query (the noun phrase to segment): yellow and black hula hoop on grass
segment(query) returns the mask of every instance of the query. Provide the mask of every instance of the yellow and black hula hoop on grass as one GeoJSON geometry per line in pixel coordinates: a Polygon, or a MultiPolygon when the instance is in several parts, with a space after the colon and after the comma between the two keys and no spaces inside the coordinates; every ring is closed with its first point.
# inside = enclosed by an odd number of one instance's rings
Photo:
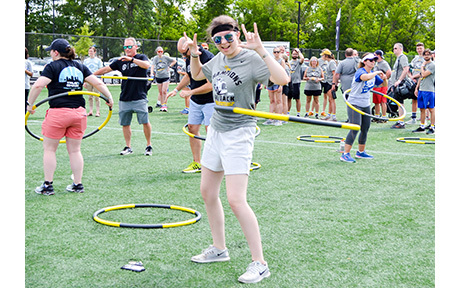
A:
{"type": "Polygon", "coordinates": [[[396,139],[399,142],[414,144],[435,144],[435,138],[428,138],[410,137],[401,137],[396,139]]]}
{"type": "Polygon", "coordinates": [[[153,78],[140,77],[126,76],[105,76],[103,75],[99,77],[103,79],[111,79],[128,80],[143,80],[152,81],[155,79],[153,78]]]}
{"type": "MultiPolygon", "coordinates": [[[[51,96],[39,102],[32,107],[33,110],[45,103],[56,98],[61,97],[76,95],[87,95],[99,97],[108,103],[109,103],[109,99],[104,96],[94,92],[84,91],[69,91],[71,92],[66,92],[51,96]]],[[[109,107],[109,112],[107,117],[101,125],[91,132],[83,136],[83,140],[84,139],[93,135],[99,131],[107,124],[110,119],[112,115],[112,109],[113,108],[109,107]]],[[[30,115],[30,111],[25,114],[25,130],[34,138],[43,142],[43,138],[35,134],[29,129],[27,123],[30,115]]],[[[66,143],[66,139],[63,139],[58,142],[61,143],[66,143]]]]}
{"type": "Polygon", "coordinates": [[[193,224],[197,222],[201,219],[201,213],[193,209],[174,205],[152,204],[123,204],[121,205],[112,206],[100,209],[93,214],[93,220],[101,224],[114,227],[131,228],[157,229],[164,228],[170,228],[183,226],[193,224]],[[177,222],[172,223],[150,224],[136,224],[117,222],[102,219],[98,216],[105,212],[124,209],[129,209],[132,208],[159,208],[177,210],[187,212],[196,215],[196,217],[188,220],[177,222]]]}
{"type": "Polygon", "coordinates": [[[316,135],[302,135],[297,137],[297,140],[305,141],[309,142],[324,143],[339,143],[346,138],[334,136],[316,135]],[[325,139],[338,139],[336,140],[323,140],[325,139]],[[319,140],[314,139],[314,138],[318,138],[319,140]]]}
{"type": "MultiPolygon", "coordinates": [[[[188,126],[188,124],[187,124],[183,126],[182,131],[187,135],[192,138],[193,138],[204,141],[207,139],[205,137],[196,135],[192,133],[187,130],[188,126]]],[[[250,172],[251,171],[257,170],[261,168],[261,164],[255,162],[251,162],[250,172]]],[[[261,132],[261,128],[260,130],[259,126],[256,126],[256,132],[255,137],[257,137],[261,132]]]]}
{"type": "Polygon", "coordinates": [[[266,112],[259,111],[237,107],[215,106],[216,110],[224,112],[228,112],[247,115],[257,117],[277,120],[293,122],[316,125],[338,128],[353,130],[357,131],[360,130],[360,126],[355,124],[336,122],[326,121],[299,117],[281,114],[266,112]]]}
{"type": "Polygon", "coordinates": [[[390,121],[398,121],[404,119],[406,115],[406,111],[403,105],[393,98],[388,95],[385,94],[377,91],[371,90],[370,91],[370,92],[381,95],[382,96],[396,103],[398,107],[402,108],[403,112],[403,115],[396,118],[392,118],[377,116],[363,112],[355,107],[347,101],[346,96],[349,92],[350,93],[351,89],[347,89],[343,94],[343,98],[348,107],[360,114],[366,116],[379,120],[390,121]]]}

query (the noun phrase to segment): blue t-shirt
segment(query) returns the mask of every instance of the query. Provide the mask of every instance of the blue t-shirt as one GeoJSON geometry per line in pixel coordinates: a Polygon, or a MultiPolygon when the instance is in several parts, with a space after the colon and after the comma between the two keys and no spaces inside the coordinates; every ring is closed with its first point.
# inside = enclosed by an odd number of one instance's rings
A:
{"type": "Polygon", "coordinates": [[[367,107],[371,105],[370,100],[371,95],[370,90],[375,86],[380,85],[384,81],[378,76],[377,76],[367,81],[360,80],[361,75],[365,74],[369,74],[364,68],[360,68],[354,75],[354,78],[352,82],[351,91],[349,95],[348,102],[355,106],[363,107],[367,107]]]}

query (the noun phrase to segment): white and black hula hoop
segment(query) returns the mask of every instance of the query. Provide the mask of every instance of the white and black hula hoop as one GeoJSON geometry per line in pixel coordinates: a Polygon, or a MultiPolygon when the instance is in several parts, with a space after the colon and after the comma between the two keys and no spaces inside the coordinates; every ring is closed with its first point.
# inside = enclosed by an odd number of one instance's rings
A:
{"type": "MultiPolygon", "coordinates": [[[[38,107],[47,102],[54,99],[61,97],[77,95],[87,95],[99,97],[108,103],[109,103],[109,99],[104,96],[94,92],[84,91],[69,91],[71,92],[66,92],[51,96],[39,102],[32,107],[32,110],[34,110],[38,107]]],[[[101,125],[91,132],[83,136],[83,139],[87,138],[93,135],[99,131],[107,124],[110,119],[112,115],[112,109],[113,108],[109,107],[109,112],[107,117],[101,125]]],[[[29,129],[27,124],[30,114],[29,110],[25,115],[25,130],[34,138],[43,142],[43,138],[35,134],[29,129]]],[[[61,143],[66,143],[66,139],[63,139],[58,142],[61,143]]]]}
{"type": "Polygon", "coordinates": [[[152,204],[123,204],[121,205],[112,206],[100,209],[93,214],[93,220],[101,224],[114,227],[129,228],[159,229],[164,228],[170,228],[183,226],[193,224],[197,222],[201,219],[201,213],[193,209],[174,205],[152,204]],[[102,219],[97,215],[99,215],[105,212],[124,209],[129,209],[131,208],[159,208],[177,210],[187,212],[196,215],[196,217],[188,220],[177,222],[172,223],[150,224],[137,224],[117,222],[102,219]]]}
{"type": "Polygon", "coordinates": [[[385,94],[377,91],[371,90],[370,91],[370,92],[381,95],[382,96],[396,103],[398,107],[402,108],[403,112],[403,115],[396,118],[391,118],[378,116],[366,113],[358,109],[348,102],[346,98],[346,95],[350,93],[351,89],[347,89],[343,94],[343,98],[348,107],[360,114],[366,116],[379,120],[390,121],[398,121],[404,119],[406,115],[406,111],[403,105],[393,98],[388,95],[385,94]]]}

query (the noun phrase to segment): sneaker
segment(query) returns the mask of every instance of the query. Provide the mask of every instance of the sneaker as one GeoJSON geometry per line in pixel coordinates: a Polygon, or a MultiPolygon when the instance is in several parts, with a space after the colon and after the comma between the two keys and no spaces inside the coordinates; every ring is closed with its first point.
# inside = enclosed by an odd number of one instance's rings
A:
{"type": "Polygon", "coordinates": [[[412,125],[417,123],[417,122],[415,118],[411,118],[410,120],[405,123],[406,124],[412,125]]]}
{"type": "Polygon", "coordinates": [[[156,108],[160,108],[162,105],[161,104],[157,102],[156,106],[154,107],[156,108]]]}
{"type": "Polygon", "coordinates": [[[160,109],[160,112],[168,112],[167,109],[167,105],[162,105],[160,109]]]}
{"type": "Polygon", "coordinates": [[[328,115],[324,112],[323,111],[320,115],[320,116],[325,117],[328,115]]]}
{"type": "Polygon", "coordinates": [[[152,149],[153,151],[152,145],[151,147],[150,145],[146,147],[145,150],[144,155],[149,156],[153,155],[152,154],[152,149]]]}
{"type": "Polygon", "coordinates": [[[392,126],[391,125],[391,129],[405,129],[405,123],[401,123],[399,122],[397,123],[392,126]]]}
{"type": "Polygon", "coordinates": [[[54,195],[54,189],[52,185],[52,184],[45,185],[47,184],[43,183],[42,185],[35,188],[35,192],[38,194],[41,194],[47,196],[54,195]]]}
{"type": "Polygon", "coordinates": [[[340,158],[341,161],[349,163],[354,163],[357,161],[351,157],[350,154],[351,153],[343,153],[340,158]]]}
{"type": "Polygon", "coordinates": [[[201,171],[201,164],[194,161],[193,161],[188,167],[183,170],[182,169],[182,173],[200,173],[201,171]]]}
{"type": "Polygon", "coordinates": [[[361,152],[359,151],[356,152],[356,157],[362,159],[374,159],[374,157],[373,156],[366,153],[366,151],[361,152]]]}
{"type": "Polygon", "coordinates": [[[211,244],[207,249],[203,250],[201,254],[192,257],[190,261],[197,263],[205,263],[220,262],[229,261],[230,259],[228,249],[220,250],[215,247],[211,244]]]}
{"type": "Polygon", "coordinates": [[[184,115],[190,114],[189,113],[189,108],[184,108],[180,113],[184,115]]]}
{"type": "Polygon", "coordinates": [[[278,120],[275,120],[273,124],[275,126],[282,126],[282,121],[278,120]]]}
{"type": "Polygon", "coordinates": [[[133,150],[129,147],[127,146],[123,149],[124,150],[120,152],[120,155],[125,155],[132,154],[133,152],[133,150]]]}
{"type": "Polygon", "coordinates": [[[246,272],[238,278],[238,281],[244,283],[256,283],[270,276],[270,272],[268,266],[268,264],[264,265],[258,261],[253,261],[255,262],[250,263],[248,267],[246,272]]]}
{"type": "Polygon", "coordinates": [[[69,192],[82,193],[84,192],[84,188],[82,184],[81,183],[79,184],[72,183],[72,184],[67,186],[66,189],[69,192]]]}
{"type": "Polygon", "coordinates": [[[435,134],[435,128],[431,126],[430,126],[426,133],[427,135],[431,135],[435,134]]]}
{"type": "Polygon", "coordinates": [[[274,125],[274,121],[270,119],[267,120],[263,123],[261,124],[266,125],[274,125]]]}
{"type": "Polygon", "coordinates": [[[411,131],[414,133],[424,133],[425,132],[425,128],[422,128],[421,126],[419,127],[415,130],[411,131]]]}

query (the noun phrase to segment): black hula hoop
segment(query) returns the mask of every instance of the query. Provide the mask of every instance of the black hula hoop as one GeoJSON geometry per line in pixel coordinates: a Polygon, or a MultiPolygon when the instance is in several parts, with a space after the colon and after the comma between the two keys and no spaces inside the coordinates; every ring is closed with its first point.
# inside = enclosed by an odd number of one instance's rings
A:
{"type": "Polygon", "coordinates": [[[324,143],[339,143],[346,138],[334,136],[316,135],[301,135],[297,137],[297,140],[305,141],[309,142],[324,143]],[[339,139],[337,140],[316,140],[311,138],[315,138],[334,139],[339,139]]]}
{"type": "MultiPolygon", "coordinates": [[[[188,124],[185,124],[182,129],[183,132],[190,137],[193,138],[204,141],[206,140],[206,137],[196,135],[192,133],[187,130],[188,126],[188,124]]],[[[256,132],[255,137],[257,137],[261,132],[261,128],[260,130],[259,126],[256,126],[256,132]]]]}
{"type": "MultiPolygon", "coordinates": [[[[192,133],[187,130],[188,126],[188,124],[185,124],[182,129],[183,132],[190,137],[193,138],[204,141],[206,140],[206,138],[201,136],[196,135],[192,133]]],[[[255,162],[251,162],[250,172],[251,171],[257,170],[261,168],[261,164],[255,162]]],[[[259,126],[256,126],[256,132],[255,137],[256,137],[261,134],[261,130],[259,126]]]]}
{"type": "Polygon", "coordinates": [[[398,142],[416,144],[435,144],[435,138],[428,138],[410,137],[401,137],[396,139],[398,142]]]}
{"type": "MultiPolygon", "coordinates": [[[[32,107],[33,110],[45,103],[49,101],[59,97],[63,97],[73,95],[87,95],[99,97],[108,103],[109,103],[109,99],[104,96],[94,92],[84,91],[69,91],[71,92],[66,92],[51,96],[39,102],[32,107]]],[[[112,109],[113,108],[109,107],[109,112],[104,122],[98,127],[93,131],[85,135],[81,138],[84,139],[93,135],[99,131],[107,124],[110,119],[112,115],[112,109]]],[[[29,129],[27,124],[30,114],[29,110],[25,115],[25,130],[34,138],[43,142],[43,138],[35,134],[29,129]]],[[[58,142],[61,143],[66,143],[66,139],[63,139],[58,142]]]]}
{"type": "Polygon", "coordinates": [[[123,204],[121,205],[112,206],[101,209],[97,211],[93,214],[93,220],[101,224],[114,227],[131,228],[157,229],[166,228],[170,228],[188,225],[198,222],[201,218],[201,213],[193,209],[174,205],[152,204],[123,204]],[[102,219],[97,216],[103,213],[115,210],[128,209],[130,208],[160,208],[167,209],[178,210],[190,213],[196,215],[196,217],[192,219],[184,221],[172,223],[152,224],[136,224],[117,222],[102,219]]]}

